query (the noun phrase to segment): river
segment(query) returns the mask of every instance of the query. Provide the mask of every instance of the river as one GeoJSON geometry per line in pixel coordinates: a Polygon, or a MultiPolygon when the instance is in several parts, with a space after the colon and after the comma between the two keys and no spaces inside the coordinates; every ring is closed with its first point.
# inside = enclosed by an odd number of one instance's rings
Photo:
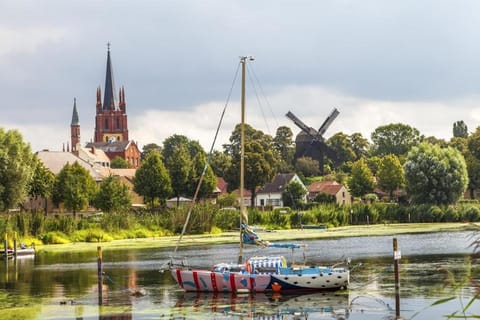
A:
{"type": "MultiPolygon", "coordinates": [[[[104,250],[103,255],[105,277],[103,289],[103,306],[98,306],[97,273],[97,253],[39,253],[33,258],[23,258],[0,263],[0,319],[354,319],[395,319],[395,295],[391,236],[377,236],[305,241],[309,248],[306,255],[309,262],[335,263],[346,258],[351,258],[351,283],[348,290],[338,292],[316,293],[300,295],[249,294],[233,295],[229,293],[211,294],[184,293],[173,281],[168,271],[162,272],[158,271],[171,254],[171,248],[132,250],[104,250]]],[[[397,236],[402,257],[400,261],[400,311],[403,319],[438,319],[454,313],[467,316],[480,315],[480,299],[473,299],[480,291],[479,265],[469,246],[472,241],[472,232],[442,232],[436,233],[397,236]]],[[[235,261],[238,248],[234,245],[217,245],[213,246],[181,248],[180,255],[188,256],[190,265],[210,268],[215,261],[235,261]]],[[[248,248],[245,255],[268,254],[267,249],[248,248]]],[[[283,252],[275,251],[289,257],[291,253],[285,248],[283,252]]],[[[295,258],[302,259],[301,251],[295,258]]]]}

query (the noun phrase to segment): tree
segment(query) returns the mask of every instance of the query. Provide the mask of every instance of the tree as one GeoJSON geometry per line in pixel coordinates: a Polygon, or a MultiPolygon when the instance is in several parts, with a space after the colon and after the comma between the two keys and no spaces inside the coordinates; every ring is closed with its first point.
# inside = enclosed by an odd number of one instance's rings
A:
{"type": "Polygon", "coordinates": [[[189,177],[192,169],[190,156],[187,148],[188,139],[183,136],[174,135],[166,139],[164,143],[163,154],[163,162],[170,176],[172,189],[173,189],[173,194],[177,199],[177,207],[179,204],[179,200],[181,196],[187,196],[189,177]]]}
{"type": "Polygon", "coordinates": [[[467,167],[464,158],[458,150],[450,147],[444,148],[426,143],[422,143],[410,151],[404,166],[407,191],[414,203],[425,203],[438,205],[451,204],[455,203],[463,196],[468,184],[468,178],[467,167]]]}
{"type": "Polygon", "coordinates": [[[33,157],[29,144],[25,143],[21,134],[16,130],[5,131],[0,127],[0,210],[5,210],[21,204],[27,196],[29,184],[33,174],[33,168],[34,164],[32,159],[33,157]]]}
{"type": "Polygon", "coordinates": [[[214,150],[211,156],[210,163],[210,165],[216,176],[220,177],[224,177],[226,176],[231,165],[232,160],[230,156],[224,152],[221,152],[217,150],[214,150]]]}
{"type": "Polygon", "coordinates": [[[295,164],[295,171],[300,175],[304,177],[312,177],[317,176],[320,174],[319,163],[318,161],[313,159],[310,157],[300,157],[302,158],[298,158],[295,164]]]}
{"type": "Polygon", "coordinates": [[[55,176],[40,160],[37,156],[33,156],[33,176],[28,186],[28,194],[31,198],[35,200],[40,197],[45,199],[45,215],[47,212],[47,200],[52,194],[55,181],[55,176]]]}
{"type": "Polygon", "coordinates": [[[284,191],[282,193],[282,197],[283,205],[295,208],[301,208],[305,201],[305,195],[307,194],[307,190],[298,182],[296,181],[292,181],[286,186],[284,191]]]}
{"type": "Polygon", "coordinates": [[[371,139],[373,143],[373,154],[379,156],[390,154],[401,156],[407,154],[411,148],[419,143],[422,139],[422,137],[417,129],[405,124],[398,123],[377,127],[371,135],[371,139]]]}
{"type": "Polygon", "coordinates": [[[467,138],[468,136],[468,128],[464,121],[462,120],[458,121],[456,121],[453,125],[453,137],[467,138]]]}
{"type": "Polygon", "coordinates": [[[277,128],[275,137],[273,139],[273,149],[277,152],[278,156],[277,167],[277,172],[284,173],[291,172],[293,168],[293,162],[295,150],[293,138],[293,134],[290,128],[286,126],[281,126],[277,128]]]}
{"type": "Polygon", "coordinates": [[[210,165],[205,167],[206,161],[206,154],[203,152],[198,152],[192,160],[192,170],[190,171],[189,182],[189,193],[194,195],[202,175],[203,175],[203,179],[198,194],[198,198],[203,198],[212,195],[217,185],[217,178],[210,165]]]}
{"type": "Polygon", "coordinates": [[[124,159],[119,156],[116,156],[111,160],[110,165],[111,168],[123,168],[125,169],[130,167],[130,163],[124,159]]]}
{"type": "Polygon", "coordinates": [[[110,175],[101,182],[98,191],[95,195],[93,203],[95,207],[105,212],[119,212],[128,210],[131,206],[131,195],[128,188],[126,184],[122,183],[121,178],[117,176],[110,175]]]}
{"type": "Polygon", "coordinates": [[[66,209],[72,211],[75,218],[77,212],[85,208],[93,197],[96,192],[96,183],[90,174],[88,170],[83,167],[77,162],[76,162],[71,165],[67,163],[58,174],[55,181],[54,187],[53,200],[55,204],[63,203],[66,209]]]}
{"type": "Polygon", "coordinates": [[[363,158],[353,163],[352,168],[351,176],[349,180],[348,186],[351,194],[356,197],[361,197],[368,193],[371,193],[374,189],[374,180],[373,175],[366,163],[363,158]]]}
{"type": "Polygon", "coordinates": [[[327,141],[327,145],[334,155],[333,164],[335,168],[339,168],[342,165],[348,162],[351,162],[355,160],[356,155],[352,147],[351,140],[350,142],[349,136],[341,132],[339,132],[330,137],[327,141]]]}
{"type": "Polygon", "coordinates": [[[393,197],[393,192],[397,189],[403,187],[405,182],[404,175],[404,171],[400,161],[397,156],[391,154],[382,158],[379,170],[377,175],[379,188],[385,191],[389,192],[390,199],[394,198],[393,197]]]}
{"type": "Polygon", "coordinates": [[[163,204],[168,197],[172,194],[173,190],[172,190],[170,177],[162,161],[160,154],[156,150],[149,153],[141,165],[136,171],[134,179],[134,191],[145,198],[147,202],[149,202],[152,209],[154,208],[155,200],[159,200],[163,204]]]}
{"type": "Polygon", "coordinates": [[[360,133],[352,133],[349,138],[352,148],[353,151],[355,155],[355,161],[366,156],[370,148],[370,144],[367,139],[363,137],[364,136],[360,133]]]}
{"type": "Polygon", "coordinates": [[[144,146],[142,150],[143,150],[141,154],[141,160],[146,159],[147,156],[150,152],[155,150],[156,151],[160,154],[162,154],[162,148],[158,145],[154,143],[149,143],[144,146]]]}

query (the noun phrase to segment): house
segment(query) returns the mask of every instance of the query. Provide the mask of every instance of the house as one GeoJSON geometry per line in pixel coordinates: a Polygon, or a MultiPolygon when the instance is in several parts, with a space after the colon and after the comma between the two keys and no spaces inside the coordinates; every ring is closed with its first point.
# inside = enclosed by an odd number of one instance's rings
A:
{"type": "MultiPolygon", "coordinates": [[[[251,191],[246,189],[244,189],[243,194],[243,203],[244,207],[250,207],[251,203],[251,197],[252,199],[251,191]]],[[[240,204],[241,199],[240,194],[240,189],[236,189],[231,192],[235,195],[237,203],[240,204]]]]}
{"type": "Polygon", "coordinates": [[[137,169],[110,168],[111,174],[115,176],[119,176],[122,182],[126,185],[130,192],[132,203],[132,208],[142,208],[146,206],[143,197],[137,194],[134,190],[134,184],[133,180],[135,176],[136,170],[137,169]]]}
{"type": "Polygon", "coordinates": [[[118,156],[130,163],[131,168],[139,168],[140,164],[141,153],[138,147],[134,141],[120,141],[112,139],[106,142],[93,142],[87,143],[86,148],[95,149],[99,149],[103,151],[109,157],[107,158],[113,159],[118,156]]]}
{"type": "Polygon", "coordinates": [[[335,181],[316,181],[311,184],[308,188],[308,198],[310,201],[320,194],[326,194],[334,196],[337,204],[341,205],[348,204],[352,204],[352,198],[349,192],[345,186],[335,181]]]}
{"type": "Polygon", "coordinates": [[[296,182],[300,184],[306,191],[307,189],[299,177],[294,173],[290,173],[286,174],[277,174],[271,183],[266,183],[263,188],[258,191],[256,197],[256,206],[264,207],[265,206],[280,207],[284,206],[282,198],[282,194],[288,184],[292,182],[296,182]]]}

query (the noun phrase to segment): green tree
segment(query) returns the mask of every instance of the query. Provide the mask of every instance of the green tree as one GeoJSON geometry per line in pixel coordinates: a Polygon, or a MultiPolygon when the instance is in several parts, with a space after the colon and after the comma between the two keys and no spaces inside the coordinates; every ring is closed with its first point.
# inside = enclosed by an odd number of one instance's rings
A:
{"type": "Polygon", "coordinates": [[[318,176],[320,173],[319,162],[315,160],[310,157],[302,157],[298,158],[295,164],[295,170],[300,176],[305,177],[311,177],[318,176]]]}
{"type": "Polygon", "coordinates": [[[389,154],[393,154],[399,156],[406,155],[412,147],[418,145],[423,138],[422,137],[417,129],[405,124],[398,123],[377,127],[371,135],[371,139],[373,143],[372,150],[373,148],[373,155],[381,156],[389,154]]]}
{"type": "Polygon", "coordinates": [[[148,144],[147,144],[142,148],[141,159],[146,159],[147,156],[150,152],[155,150],[156,151],[160,154],[162,154],[162,147],[154,143],[150,143],[148,144]]]}
{"type": "Polygon", "coordinates": [[[301,208],[302,206],[305,202],[305,195],[307,194],[307,190],[298,182],[296,181],[292,181],[286,186],[284,191],[282,193],[282,197],[283,205],[295,208],[301,208]]]}
{"type": "Polygon", "coordinates": [[[198,198],[203,198],[212,195],[217,185],[217,178],[210,165],[205,167],[207,159],[206,158],[206,154],[203,152],[198,152],[192,160],[192,170],[190,171],[189,182],[189,193],[194,195],[200,180],[203,174],[203,179],[199,189],[198,198]]]}
{"type": "Polygon", "coordinates": [[[141,165],[136,171],[134,179],[134,191],[145,198],[147,202],[149,202],[152,209],[154,208],[155,200],[159,200],[162,205],[165,201],[172,193],[171,181],[168,172],[163,163],[160,154],[156,150],[149,153],[141,165]]]}
{"type": "Polygon", "coordinates": [[[34,164],[32,159],[33,157],[29,144],[25,143],[21,134],[16,130],[11,130],[5,131],[0,127],[0,210],[4,210],[15,207],[24,201],[28,193],[28,186],[31,180],[33,173],[33,168],[34,164]]]}
{"type": "Polygon", "coordinates": [[[462,120],[458,121],[456,121],[453,125],[453,137],[457,137],[466,138],[468,137],[468,128],[464,121],[462,120]]]}
{"type": "Polygon", "coordinates": [[[67,163],[58,174],[55,181],[53,199],[56,204],[63,203],[66,209],[72,211],[75,218],[77,212],[85,208],[93,197],[96,192],[96,183],[90,174],[88,170],[83,167],[77,162],[76,162],[71,165],[67,163]]]}
{"type": "Polygon", "coordinates": [[[467,167],[464,159],[459,151],[451,147],[445,148],[440,148],[439,146],[422,143],[410,151],[404,166],[407,191],[409,195],[414,203],[424,203],[440,205],[445,204],[452,204],[458,201],[464,193],[468,184],[468,178],[467,167]]]}
{"type": "Polygon", "coordinates": [[[125,183],[122,183],[121,178],[117,176],[110,175],[110,176],[104,179],[100,184],[98,192],[95,195],[93,203],[95,207],[105,212],[120,212],[128,210],[131,206],[131,195],[128,188],[125,183]]]}
{"type": "Polygon", "coordinates": [[[293,133],[289,127],[285,126],[281,126],[277,128],[275,137],[273,139],[273,149],[277,152],[278,156],[277,163],[277,172],[282,173],[287,173],[293,171],[293,161],[294,157],[295,149],[293,138],[293,133]]]}
{"type": "Polygon", "coordinates": [[[353,149],[349,136],[341,132],[339,132],[330,137],[327,141],[327,145],[332,152],[334,156],[333,163],[335,168],[338,168],[345,163],[355,161],[356,155],[353,149]]]}
{"type": "Polygon", "coordinates": [[[188,139],[184,136],[174,135],[164,140],[163,155],[163,162],[170,176],[172,189],[173,189],[173,194],[177,199],[177,207],[179,204],[179,200],[181,196],[186,196],[190,186],[188,185],[191,169],[192,171],[190,155],[188,151],[188,139]]]}
{"type": "Polygon", "coordinates": [[[351,194],[356,197],[361,197],[368,193],[371,193],[374,189],[374,179],[373,175],[371,171],[363,158],[353,163],[352,168],[351,176],[348,183],[348,186],[351,194]]]}
{"type": "Polygon", "coordinates": [[[28,189],[28,194],[31,198],[35,200],[40,197],[45,199],[45,215],[47,212],[47,199],[49,199],[52,194],[55,181],[55,176],[43,163],[37,156],[33,156],[33,167],[34,171],[33,176],[29,184],[28,189]]]}
{"type": "Polygon", "coordinates": [[[370,144],[367,139],[363,137],[364,136],[360,133],[352,133],[349,138],[352,148],[353,151],[355,155],[355,161],[366,156],[370,148],[370,144]]]}
{"type": "Polygon", "coordinates": [[[123,168],[125,169],[130,167],[130,163],[124,159],[119,156],[116,156],[111,160],[110,165],[111,168],[123,168]]]}
{"type": "Polygon", "coordinates": [[[404,171],[402,166],[398,157],[392,154],[382,157],[379,170],[377,175],[379,188],[385,191],[389,192],[390,199],[394,198],[393,197],[393,192],[397,189],[403,187],[405,182],[404,175],[404,171]]]}
{"type": "Polygon", "coordinates": [[[211,156],[210,163],[210,165],[216,176],[221,177],[225,177],[228,173],[228,171],[231,165],[232,160],[230,156],[224,152],[218,151],[219,150],[214,150],[211,156]]]}

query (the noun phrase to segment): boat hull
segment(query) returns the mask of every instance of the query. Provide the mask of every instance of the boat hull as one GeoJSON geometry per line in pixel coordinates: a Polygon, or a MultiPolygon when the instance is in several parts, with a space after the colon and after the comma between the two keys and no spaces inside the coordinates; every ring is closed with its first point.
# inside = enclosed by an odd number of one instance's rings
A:
{"type": "Polygon", "coordinates": [[[271,276],[266,274],[261,275],[251,274],[245,274],[234,272],[219,272],[204,270],[195,270],[173,269],[171,271],[172,275],[176,281],[184,290],[189,291],[222,292],[265,292],[270,286],[271,280],[271,276]]]}
{"type": "Polygon", "coordinates": [[[255,274],[231,272],[220,272],[205,270],[195,270],[173,269],[171,271],[172,275],[176,281],[185,291],[210,292],[291,292],[331,290],[346,289],[349,283],[349,271],[340,267],[339,269],[332,269],[327,272],[304,269],[300,270],[289,269],[289,271],[282,274],[255,274]]]}

